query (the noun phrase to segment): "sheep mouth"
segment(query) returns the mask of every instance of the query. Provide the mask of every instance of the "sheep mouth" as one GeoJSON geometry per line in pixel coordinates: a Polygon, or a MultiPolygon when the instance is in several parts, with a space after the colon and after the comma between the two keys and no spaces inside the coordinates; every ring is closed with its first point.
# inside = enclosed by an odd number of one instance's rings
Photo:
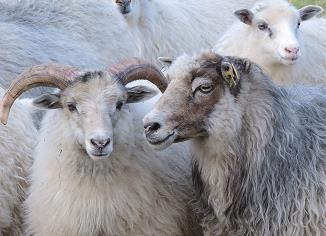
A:
{"type": "Polygon", "coordinates": [[[121,11],[122,14],[126,14],[130,13],[130,9],[125,9],[121,11]]]}
{"type": "Polygon", "coordinates": [[[157,138],[157,137],[153,139],[154,138],[147,137],[148,142],[156,148],[154,149],[162,150],[166,148],[174,143],[176,139],[176,135],[174,131],[163,138],[157,138]]]}
{"type": "Polygon", "coordinates": [[[97,154],[92,154],[92,156],[99,157],[104,157],[109,155],[106,153],[95,153],[97,154]]]}
{"type": "Polygon", "coordinates": [[[119,5],[121,14],[127,14],[131,12],[131,7],[129,6],[123,5],[119,5]]]}
{"type": "Polygon", "coordinates": [[[189,137],[177,137],[174,141],[174,143],[178,143],[186,141],[192,139],[189,137]]]}
{"type": "Polygon", "coordinates": [[[107,159],[110,155],[112,152],[112,150],[106,150],[108,151],[102,150],[93,150],[91,151],[87,151],[88,156],[95,161],[96,160],[100,160],[107,159]]]}
{"type": "Polygon", "coordinates": [[[288,65],[292,65],[295,64],[299,57],[300,56],[292,57],[288,57],[280,56],[280,58],[281,62],[288,65]]]}

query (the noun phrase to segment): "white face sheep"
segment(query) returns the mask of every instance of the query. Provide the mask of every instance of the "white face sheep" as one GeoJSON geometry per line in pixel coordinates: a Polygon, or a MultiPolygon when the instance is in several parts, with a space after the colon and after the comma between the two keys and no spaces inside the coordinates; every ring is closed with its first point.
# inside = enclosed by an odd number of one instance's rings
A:
{"type": "Polygon", "coordinates": [[[248,7],[253,4],[254,0],[241,1],[237,0],[226,1],[220,0],[163,0],[138,0],[125,1],[112,0],[119,10],[123,14],[126,7],[133,6],[129,13],[123,15],[129,27],[129,31],[135,35],[139,49],[139,55],[144,58],[151,60],[153,63],[158,64],[157,57],[164,56],[176,57],[186,52],[189,53],[197,50],[201,48],[210,48],[215,44],[218,37],[233,21],[232,12],[240,8],[248,7]]]}
{"type": "Polygon", "coordinates": [[[326,131],[325,127],[326,115],[326,97],[324,88],[293,87],[286,89],[275,85],[258,66],[247,59],[241,59],[233,57],[223,57],[210,51],[194,56],[183,56],[176,60],[167,72],[168,87],[154,108],[144,119],[145,133],[149,142],[159,149],[164,149],[177,142],[191,139],[195,158],[193,166],[193,180],[197,195],[197,207],[206,235],[326,235],[326,131]]]}
{"type": "Polygon", "coordinates": [[[36,86],[51,86],[61,88],[61,93],[42,95],[34,101],[35,105],[52,110],[47,113],[43,120],[34,156],[35,160],[32,169],[30,193],[26,201],[27,218],[26,216],[27,234],[40,235],[190,235],[198,235],[188,204],[191,197],[191,184],[186,172],[190,173],[190,164],[181,157],[174,161],[168,158],[168,153],[156,154],[148,145],[140,131],[139,136],[135,131],[141,123],[136,121],[128,104],[145,100],[154,95],[155,91],[143,86],[125,87],[128,82],[144,78],[150,81],[160,79],[160,72],[151,66],[137,59],[132,59],[124,63],[110,67],[108,72],[89,72],[85,73],[70,67],[59,65],[36,66],[19,76],[8,90],[1,105],[1,122],[6,123],[11,105],[22,92],[36,86]]]}
{"type": "MultiPolygon", "coordinates": [[[[36,144],[37,131],[33,124],[32,118],[30,114],[29,110],[20,99],[14,106],[12,110],[11,123],[7,126],[0,126],[0,236],[5,235],[16,236],[23,235],[23,226],[22,221],[23,213],[22,204],[26,196],[26,192],[28,184],[27,177],[32,164],[32,151],[36,144]]],[[[0,87],[0,96],[4,95],[4,91],[0,87]]]]}
{"type": "Polygon", "coordinates": [[[235,15],[242,21],[230,27],[218,41],[214,48],[215,52],[225,55],[239,56],[248,58],[252,60],[263,67],[273,79],[279,83],[309,82],[324,81],[326,62],[326,57],[324,52],[326,49],[326,38],[324,32],[326,28],[326,19],[310,19],[321,13],[323,9],[319,6],[309,5],[298,10],[288,2],[283,0],[265,0],[257,2],[251,10],[247,9],[243,9],[235,11],[235,15]]]}

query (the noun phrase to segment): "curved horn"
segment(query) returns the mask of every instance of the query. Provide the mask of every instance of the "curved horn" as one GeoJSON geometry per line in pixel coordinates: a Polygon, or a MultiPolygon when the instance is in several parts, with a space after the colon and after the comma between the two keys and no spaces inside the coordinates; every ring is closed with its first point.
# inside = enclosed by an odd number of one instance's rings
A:
{"type": "Polygon", "coordinates": [[[32,88],[42,86],[55,87],[60,89],[64,89],[80,74],[78,70],[74,68],[67,66],[55,64],[46,64],[32,67],[28,70],[19,75],[11,84],[7,90],[1,102],[0,107],[0,119],[1,123],[5,125],[7,122],[9,114],[11,107],[16,99],[24,92],[32,88]]]}
{"type": "Polygon", "coordinates": [[[130,82],[137,80],[147,80],[155,84],[159,88],[161,92],[165,91],[167,87],[167,82],[164,76],[156,67],[149,63],[141,59],[137,58],[130,58],[118,64],[112,65],[108,67],[108,71],[115,76],[125,85],[130,82]]]}

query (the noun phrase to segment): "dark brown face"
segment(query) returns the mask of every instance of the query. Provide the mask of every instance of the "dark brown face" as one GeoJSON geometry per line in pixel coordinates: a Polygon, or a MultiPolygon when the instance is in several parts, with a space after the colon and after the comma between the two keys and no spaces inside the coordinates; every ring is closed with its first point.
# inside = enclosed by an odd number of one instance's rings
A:
{"type": "MultiPolygon", "coordinates": [[[[227,95],[233,103],[239,94],[241,86],[239,79],[241,70],[245,72],[245,67],[241,60],[233,58],[224,58],[218,55],[211,53],[205,53],[196,58],[181,57],[172,65],[168,71],[167,77],[170,81],[167,89],[153,109],[144,119],[144,125],[146,137],[150,143],[159,149],[164,149],[173,143],[197,137],[209,135],[209,117],[215,109],[216,104],[219,104],[227,95]]],[[[226,104],[225,110],[229,104],[226,104]]]]}

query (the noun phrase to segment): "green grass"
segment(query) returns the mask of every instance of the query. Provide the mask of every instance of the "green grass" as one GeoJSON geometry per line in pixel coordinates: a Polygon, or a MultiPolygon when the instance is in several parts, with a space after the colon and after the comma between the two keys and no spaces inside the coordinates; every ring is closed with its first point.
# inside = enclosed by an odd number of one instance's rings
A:
{"type": "Polygon", "coordinates": [[[299,8],[307,5],[318,5],[324,8],[323,16],[326,16],[326,0],[292,0],[291,2],[299,8]]]}

